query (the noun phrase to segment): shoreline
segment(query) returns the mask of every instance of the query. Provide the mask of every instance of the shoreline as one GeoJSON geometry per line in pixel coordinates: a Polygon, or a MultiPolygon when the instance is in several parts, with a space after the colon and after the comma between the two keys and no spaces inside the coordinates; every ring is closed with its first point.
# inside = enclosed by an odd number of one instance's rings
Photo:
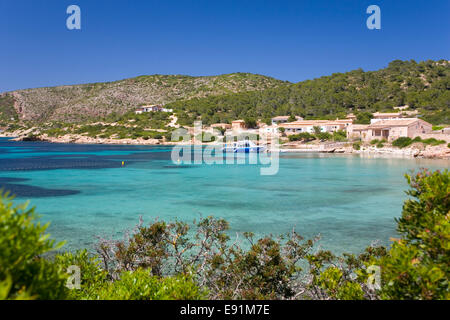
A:
{"type": "MultiPolygon", "coordinates": [[[[374,146],[361,146],[361,150],[356,150],[347,143],[336,144],[323,143],[315,145],[310,145],[300,144],[294,145],[290,144],[288,148],[279,147],[280,153],[313,153],[338,154],[382,155],[381,156],[397,158],[399,157],[450,160],[450,149],[447,145],[429,146],[414,144],[408,147],[400,149],[401,148],[388,147],[378,148],[374,146]]],[[[112,139],[94,138],[71,134],[60,137],[50,137],[46,135],[36,137],[36,140],[24,140],[24,135],[18,135],[1,132],[0,137],[9,138],[13,141],[31,141],[52,143],[59,144],[76,144],[99,145],[115,145],[150,146],[171,146],[184,145],[186,142],[168,142],[155,139],[112,139]]],[[[210,143],[201,143],[202,146],[212,146],[214,142],[210,143]]]]}

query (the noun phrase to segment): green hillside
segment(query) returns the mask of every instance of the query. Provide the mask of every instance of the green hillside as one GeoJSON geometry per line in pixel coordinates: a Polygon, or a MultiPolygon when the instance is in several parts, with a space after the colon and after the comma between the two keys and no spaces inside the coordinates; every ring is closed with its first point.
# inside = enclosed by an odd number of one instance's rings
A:
{"type": "Polygon", "coordinates": [[[337,73],[312,80],[303,81],[295,84],[260,75],[245,73],[201,77],[157,75],[140,77],[111,82],[20,90],[0,95],[0,119],[4,121],[15,117],[35,123],[47,121],[76,122],[116,119],[142,104],[165,104],[167,108],[173,108],[181,125],[192,125],[194,120],[200,119],[206,124],[221,122],[230,122],[235,119],[263,119],[268,122],[271,117],[278,115],[299,115],[308,119],[345,117],[350,111],[356,114],[362,119],[367,118],[366,112],[393,110],[393,107],[409,105],[410,109],[418,109],[422,118],[434,124],[450,124],[450,63],[446,60],[418,62],[395,60],[382,70],[365,72],[361,69],[343,73],[337,73]]]}
{"type": "Polygon", "coordinates": [[[436,124],[450,124],[450,63],[446,60],[421,62],[396,60],[390,63],[388,67],[377,71],[365,72],[360,69],[345,73],[338,73],[312,80],[305,81],[294,84],[287,84],[259,92],[248,92],[203,98],[197,98],[186,101],[179,101],[169,104],[168,108],[174,108],[179,117],[179,123],[186,125],[192,124],[193,120],[201,118],[204,123],[228,122],[234,119],[257,118],[268,119],[273,116],[280,115],[299,115],[309,119],[345,117],[348,112],[360,113],[392,110],[393,107],[409,105],[411,109],[418,109],[424,119],[436,124]]]}

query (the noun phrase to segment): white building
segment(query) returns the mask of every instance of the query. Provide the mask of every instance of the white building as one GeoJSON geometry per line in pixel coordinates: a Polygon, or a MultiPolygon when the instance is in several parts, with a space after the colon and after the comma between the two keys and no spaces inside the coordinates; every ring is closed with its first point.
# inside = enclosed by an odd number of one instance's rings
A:
{"type": "Polygon", "coordinates": [[[302,133],[304,132],[313,133],[315,132],[314,127],[319,127],[322,132],[335,132],[341,130],[348,131],[348,127],[352,125],[353,120],[349,119],[342,120],[314,120],[298,121],[279,125],[279,127],[284,127],[286,135],[302,133]]]}
{"type": "Polygon", "coordinates": [[[137,109],[136,109],[135,113],[137,114],[141,114],[145,112],[173,112],[173,109],[171,109],[163,108],[162,105],[145,105],[147,106],[142,106],[137,109]]]}
{"type": "MultiPolygon", "coordinates": [[[[272,125],[277,125],[285,123],[288,123],[290,116],[278,116],[271,119],[272,121],[272,125]]],[[[295,115],[296,121],[302,121],[303,119],[302,117],[296,116],[295,115]]]]}

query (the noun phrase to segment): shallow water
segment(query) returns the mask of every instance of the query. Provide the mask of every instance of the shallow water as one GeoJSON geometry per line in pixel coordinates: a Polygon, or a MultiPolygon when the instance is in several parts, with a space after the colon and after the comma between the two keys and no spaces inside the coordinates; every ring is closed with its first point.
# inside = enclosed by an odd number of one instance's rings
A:
{"type": "Polygon", "coordinates": [[[375,240],[388,245],[389,238],[396,235],[394,218],[400,216],[407,186],[403,175],[410,170],[425,167],[432,169],[447,169],[450,162],[443,160],[408,159],[401,158],[391,159],[345,155],[313,154],[281,154],[279,173],[273,176],[260,176],[260,165],[176,165],[170,159],[171,148],[156,146],[76,145],[52,144],[37,142],[15,142],[0,138],[0,186],[15,193],[17,201],[29,200],[45,222],[52,221],[49,230],[54,238],[68,241],[64,248],[70,250],[91,246],[97,241],[95,236],[120,237],[123,232],[137,224],[141,215],[146,223],[157,217],[166,220],[182,220],[187,222],[211,215],[230,221],[231,233],[251,231],[258,235],[270,233],[276,235],[295,229],[307,238],[321,233],[321,247],[337,252],[358,252],[375,240]]]}

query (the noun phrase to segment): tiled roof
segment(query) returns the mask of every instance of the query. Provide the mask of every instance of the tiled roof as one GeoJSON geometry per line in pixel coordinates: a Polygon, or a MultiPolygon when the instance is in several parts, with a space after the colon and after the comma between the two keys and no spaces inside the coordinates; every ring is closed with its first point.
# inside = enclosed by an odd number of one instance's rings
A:
{"type": "Polygon", "coordinates": [[[368,128],[370,126],[368,125],[361,125],[355,124],[357,125],[353,125],[352,129],[354,130],[352,131],[364,130],[368,128]]]}
{"type": "Polygon", "coordinates": [[[369,129],[372,128],[391,127],[396,126],[408,126],[420,120],[416,118],[408,119],[394,119],[382,120],[374,123],[368,126],[369,129]]]}
{"type": "Polygon", "coordinates": [[[289,126],[287,127],[294,126],[316,126],[325,125],[329,126],[334,125],[340,125],[348,123],[352,123],[352,120],[346,119],[344,120],[313,120],[297,121],[283,124],[280,126],[289,126]]]}
{"type": "Polygon", "coordinates": [[[377,112],[372,115],[375,117],[380,116],[393,117],[395,116],[400,117],[401,115],[401,113],[400,112],[396,113],[381,113],[377,112]]]}

